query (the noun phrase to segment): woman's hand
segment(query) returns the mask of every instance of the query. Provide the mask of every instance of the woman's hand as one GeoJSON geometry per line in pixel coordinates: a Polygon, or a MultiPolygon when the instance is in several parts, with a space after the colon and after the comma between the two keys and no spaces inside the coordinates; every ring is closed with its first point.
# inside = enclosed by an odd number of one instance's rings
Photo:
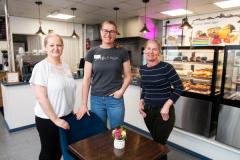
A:
{"type": "Polygon", "coordinates": [[[57,118],[54,122],[55,125],[64,129],[70,129],[70,127],[67,121],[63,120],[64,119],[57,118]]]}
{"type": "Polygon", "coordinates": [[[160,112],[161,115],[163,120],[166,121],[169,119],[169,110],[173,103],[174,102],[170,99],[168,99],[163,106],[160,112]]]}
{"type": "Polygon", "coordinates": [[[124,91],[120,89],[116,91],[109,96],[112,96],[117,99],[119,99],[123,96],[124,92],[124,91]]]}
{"type": "Polygon", "coordinates": [[[76,118],[79,120],[87,113],[89,117],[90,115],[90,113],[89,113],[87,105],[82,105],[79,110],[76,114],[76,118]]]}
{"type": "Polygon", "coordinates": [[[146,117],[146,113],[144,111],[144,100],[141,99],[139,105],[139,112],[143,117],[144,119],[146,117]]]}
{"type": "Polygon", "coordinates": [[[163,107],[160,112],[163,120],[166,121],[169,119],[169,107],[163,107]]]}

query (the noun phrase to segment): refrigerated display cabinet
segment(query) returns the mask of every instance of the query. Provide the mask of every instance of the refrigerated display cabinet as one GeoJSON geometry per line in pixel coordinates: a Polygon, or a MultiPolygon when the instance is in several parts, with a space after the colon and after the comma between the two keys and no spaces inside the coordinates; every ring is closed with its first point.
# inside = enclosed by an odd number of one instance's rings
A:
{"type": "Polygon", "coordinates": [[[216,140],[221,142],[235,147],[240,148],[240,137],[239,139],[240,131],[240,77],[240,45],[235,45],[231,46],[225,46],[224,61],[223,74],[221,92],[221,99],[217,131],[216,140]]]}
{"type": "Polygon", "coordinates": [[[209,137],[215,133],[217,124],[218,110],[219,105],[218,100],[220,94],[222,75],[223,62],[224,52],[224,48],[221,46],[212,46],[176,47],[171,46],[171,47],[162,47],[163,61],[170,63],[175,69],[183,83],[184,89],[185,90],[183,94],[175,104],[176,118],[175,127],[181,128],[187,131],[209,137]]]}

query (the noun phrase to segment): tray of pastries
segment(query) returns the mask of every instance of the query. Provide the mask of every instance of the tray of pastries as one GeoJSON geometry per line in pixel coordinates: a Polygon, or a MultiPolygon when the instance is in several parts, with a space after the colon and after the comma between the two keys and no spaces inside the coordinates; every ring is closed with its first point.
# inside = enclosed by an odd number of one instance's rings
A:
{"type": "Polygon", "coordinates": [[[184,81],[183,84],[185,90],[188,91],[194,92],[197,93],[206,94],[210,94],[211,86],[206,84],[194,84],[190,81],[184,81]]]}
{"type": "Polygon", "coordinates": [[[206,68],[202,69],[195,70],[192,74],[192,76],[196,78],[212,78],[212,69],[206,68]]]}

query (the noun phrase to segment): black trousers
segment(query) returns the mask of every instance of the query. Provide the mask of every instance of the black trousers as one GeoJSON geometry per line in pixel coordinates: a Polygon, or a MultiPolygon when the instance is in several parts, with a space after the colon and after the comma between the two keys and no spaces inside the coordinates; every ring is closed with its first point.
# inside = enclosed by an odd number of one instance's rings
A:
{"type": "Polygon", "coordinates": [[[60,160],[62,155],[59,137],[59,130],[57,126],[49,119],[44,119],[37,117],[35,117],[36,125],[39,134],[41,145],[41,149],[39,157],[39,160],[60,160]]]}
{"type": "MultiPolygon", "coordinates": [[[[169,119],[166,121],[163,120],[161,115],[160,113],[161,107],[157,106],[153,106],[145,104],[147,105],[144,106],[144,110],[147,115],[144,119],[146,125],[154,141],[155,141],[161,144],[165,145],[170,134],[174,126],[175,120],[175,111],[174,106],[171,106],[169,110],[169,119]]],[[[168,159],[167,158],[167,155],[166,155],[159,159],[164,160],[168,159]]]]}

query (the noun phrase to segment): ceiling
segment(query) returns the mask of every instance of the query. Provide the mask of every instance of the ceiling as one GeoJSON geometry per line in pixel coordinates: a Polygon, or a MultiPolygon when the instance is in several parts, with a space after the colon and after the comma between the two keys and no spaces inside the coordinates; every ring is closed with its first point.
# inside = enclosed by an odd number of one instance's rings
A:
{"type": "MultiPolygon", "coordinates": [[[[104,20],[114,20],[116,12],[113,9],[113,7],[119,7],[118,16],[119,19],[124,19],[132,17],[140,16],[144,16],[144,3],[140,0],[42,0],[43,4],[41,7],[41,19],[51,20],[45,17],[50,13],[55,11],[59,11],[62,13],[72,14],[71,7],[76,7],[75,16],[77,17],[73,20],[77,23],[92,24],[96,24],[101,22],[104,20]]],[[[151,0],[147,5],[147,17],[158,19],[166,19],[177,18],[175,17],[171,17],[160,13],[162,11],[170,10],[174,9],[185,8],[186,0],[151,0]]],[[[8,3],[8,7],[10,16],[26,17],[33,18],[38,18],[38,9],[35,0],[6,0],[8,3]]],[[[221,0],[189,0],[188,9],[195,13],[192,15],[197,15],[216,12],[222,11],[224,10],[213,5],[213,2],[223,1],[221,0]]],[[[0,15],[4,15],[3,2],[5,0],[0,0],[0,15]]],[[[67,20],[71,22],[72,20],[67,20]]]]}

